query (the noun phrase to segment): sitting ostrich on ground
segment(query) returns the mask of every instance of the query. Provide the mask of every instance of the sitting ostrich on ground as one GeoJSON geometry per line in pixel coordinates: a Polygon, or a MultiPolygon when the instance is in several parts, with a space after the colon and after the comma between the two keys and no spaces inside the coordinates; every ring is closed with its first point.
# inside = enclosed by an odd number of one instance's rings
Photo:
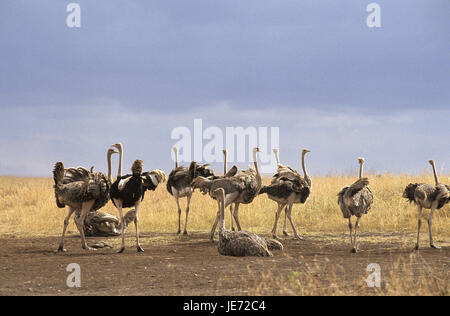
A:
{"type": "Polygon", "coordinates": [[[178,148],[174,147],[173,149],[175,156],[175,167],[169,175],[166,187],[168,192],[174,197],[178,208],[178,229],[177,234],[181,234],[181,208],[178,200],[183,197],[187,197],[187,204],[185,212],[186,214],[184,229],[184,235],[188,234],[187,230],[188,216],[193,189],[191,186],[191,181],[197,176],[209,177],[214,176],[214,172],[208,168],[209,164],[198,165],[194,162],[191,163],[189,168],[178,166],[178,148]]]}
{"type": "Polygon", "coordinates": [[[84,222],[86,217],[89,212],[95,211],[103,207],[109,201],[110,195],[109,193],[111,184],[110,178],[111,176],[111,155],[116,152],[110,148],[107,153],[108,167],[108,176],[100,172],[90,172],[86,169],[81,167],[65,169],[62,162],[57,162],[54,167],[53,174],[55,184],[54,187],[57,207],[63,208],[67,205],[69,208],[68,213],[64,221],[64,226],[58,252],[65,251],[64,244],[65,233],[71,216],[75,212],[79,213],[79,216],[76,216],[75,221],[77,227],[80,232],[82,248],[86,250],[95,250],[87,246],[84,230],[84,222]]]}
{"type": "Polygon", "coordinates": [[[363,177],[363,166],[365,159],[360,157],[358,160],[360,166],[359,173],[359,179],[351,185],[343,188],[338,195],[338,203],[343,214],[344,218],[348,219],[352,246],[352,252],[356,253],[358,249],[357,240],[357,230],[359,226],[359,222],[362,216],[363,215],[368,213],[373,202],[373,195],[369,187],[369,179],[363,177]],[[351,216],[356,216],[357,218],[355,225],[354,239],[352,235],[352,227],[351,216]]]}
{"type": "MultiPolygon", "coordinates": [[[[120,218],[108,213],[99,210],[94,212],[89,212],[85,218],[84,227],[85,236],[94,237],[100,237],[117,236],[121,235],[121,223],[120,218]]],[[[135,211],[136,210],[132,209],[125,214],[124,219],[124,230],[126,230],[129,224],[135,220],[135,211]]]]}
{"type": "MultiPolygon", "coordinates": [[[[241,204],[250,204],[258,194],[262,184],[261,175],[260,176],[257,160],[257,152],[260,151],[258,147],[253,148],[254,170],[250,167],[248,170],[242,171],[234,176],[215,179],[209,179],[202,177],[198,177],[193,180],[191,184],[194,189],[198,188],[203,192],[210,193],[214,191],[218,188],[224,188],[226,196],[225,202],[225,208],[234,203],[235,205],[233,215],[236,222],[237,228],[240,232],[241,228],[238,216],[239,206],[241,204]]],[[[218,204],[218,209],[216,219],[211,231],[210,238],[213,242],[215,230],[219,220],[220,214],[220,209],[218,204]]]]}
{"type": "Polygon", "coordinates": [[[230,256],[235,256],[239,257],[246,256],[272,257],[273,255],[269,250],[283,250],[283,245],[279,242],[275,240],[262,238],[257,235],[256,234],[244,231],[227,231],[225,227],[224,218],[226,200],[224,188],[218,188],[209,194],[214,198],[218,201],[220,211],[219,209],[220,222],[218,232],[219,235],[218,250],[221,255],[230,256]]]}
{"type": "Polygon", "coordinates": [[[278,150],[274,150],[278,165],[277,172],[272,178],[271,184],[262,188],[259,193],[262,194],[267,193],[268,198],[278,203],[275,221],[272,231],[272,236],[277,239],[277,224],[283,208],[285,207],[285,218],[283,230],[283,235],[288,236],[286,228],[286,219],[289,219],[296,239],[303,240],[298,234],[292,219],[292,205],[298,203],[305,203],[310,193],[312,185],[311,179],[307,172],[305,164],[305,155],[310,151],[306,149],[302,149],[302,166],[304,177],[303,177],[295,170],[290,167],[281,165],[278,158],[278,150]]]}
{"type": "Polygon", "coordinates": [[[431,164],[435,181],[435,186],[422,183],[412,183],[408,184],[403,193],[403,197],[409,200],[409,202],[415,203],[418,207],[418,222],[417,243],[415,249],[419,251],[420,245],[419,246],[420,240],[421,217],[423,208],[431,210],[428,220],[430,245],[432,248],[439,249],[441,248],[434,244],[432,232],[432,218],[435,210],[441,208],[446,204],[450,202],[450,195],[449,193],[450,187],[439,183],[434,161],[430,159],[429,163],[431,164]]]}
{"type": "MultiPolygon", "coordinates": [[[[166,180],[166,176],[164,172],[157,169],[143,173],[142,160],[135,160],[131,168],[132,175],[119,176],[111,186],[110,193],[112,202],[119,212],[121,221],[120,226],[122,238],[121,248],[117,253],[122,253],[125,249],[125,237],[124,233],[125,229],[125,223],[122,209],[127,208],[134,207],[135,211],[134,221],[136,230],[136,247],[138,252],[144,252],[139,241],[139,231],[138,224],[139,220],[138,213],[140,204],[147,190],[155,190],[159,184],[166,180]]],[[[122,166],[122,154],[120,154],[119,166],[122,166]]],[[[122,171],[120,167],[118,173],[121,175],[122,171]]]]}

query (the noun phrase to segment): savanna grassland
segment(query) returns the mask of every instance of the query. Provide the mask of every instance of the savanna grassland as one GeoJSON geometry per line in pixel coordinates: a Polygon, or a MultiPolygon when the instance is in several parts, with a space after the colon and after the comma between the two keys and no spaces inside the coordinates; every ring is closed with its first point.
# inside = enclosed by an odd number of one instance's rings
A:
{"type": "MultiPolygon", "coordinates": [[[[53,181],[49,178],[30,178],[0,177],[0,241],[5,246],[0,249],[0,294],[136,294],[163,295],[167,294],[204,295],[363,295],[449,295],[450,211],[449,205],[434,213],[433,230],[435,242],[444,248],[436,250],[428,249],[428,228],[426,222],[429,210],[424,211],[421,240],[422,251],[413,252],[417,224],[417,209],[402,198],[403,189],[410,182],[433,183],[433,177],[426,175],[419,176],[369,175],[374,196],[374,204],[369,214],[362,218],[359,239],[361,251],[357,254],[350,254],[348,227],[337,204],[337,194],[342,187],[355,181],[353,176],[314,177],[312,192],[305,205],[294,205],[293,218],[299,232],[306,240],[299,241],[283,236],[284,252],[275,252],[274,258],[233,258],[220,256],[215,247],[209,240],[209,233],[216,214],[216,202],[196,191],[192,200],[188,226],[189,236],[176,236],[178,217],[175,202],[162,184],[155,192],[149,192],[140,208],[141,242],[146,252],[142,254],[135,254],[133,225],[127,233],[127,249],[124,255],[114,254],[120,243],[120,237],[88,239],[88,243],[99,240],[107,241],[114,249],[101,249],[92,253],[85,253],[80,246],[79,234],[72,220],[68,230],[67,253],[55,254],[67,210],[56,208],[53,190],[53,181]],[[84,277],[84,286],[79,289],[68,289],[65,285],[65,266],[72,261],[88,267],[84,277]],[[382,274],[382,288],[368,288],[365,280],[369,274],[366,270],[368,263],[380,263],[382,274]],[[122,281],[110,283],[112,277],[122,281]],[[52,277],[46,277],[46,268],[52,277]]],[[[240,219],[242,228],[269,237],[274,221],[276,204],[263,195],[256,198],[252,204],[240,206],[240,219]]],[[[104,211],[117,215],[116,209],[109,202],[104,211]]],[[[283,217],[279,219],[278,234],[282,236],[283,217]]],[[[229,212],[226,212],[226,225],[230,226],[229,212]]],[[[448,183],[448,177],[441,176],[441,182],[448,183]]]]}

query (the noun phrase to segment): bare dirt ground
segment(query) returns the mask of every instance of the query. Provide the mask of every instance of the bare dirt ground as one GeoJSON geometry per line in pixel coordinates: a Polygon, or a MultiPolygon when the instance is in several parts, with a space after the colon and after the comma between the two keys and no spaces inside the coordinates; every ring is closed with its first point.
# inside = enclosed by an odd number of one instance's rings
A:
{"type": "MultiPolygon", "coordinates": [[[[73,234],[66,239],[67,253],[54,253],[59,241],[59,237],[20,238],[15,236],[0,236],[0,295],[214,295],[303,294],[297,290],[303,287],[317,287],[317,291],[313,290],[307,294],[329,293],[319,288],[333,286],[338,289],[337,294],[383,294],[367,287],[365,280],[369,274],[366,270],[369,263],[378,263],[382,269],[382,288],[386,288],[395,273],[409,273],[404,278],[419,277],[431,266],[433,278],[444,278],[444,283],[448,283],[450,246],[436,251],[425,246],[418,252],[412,251],[415,235],[371,234],[362,234],[361,252],[351,255],[347,236],[315,234],[307,235],[305,241],[296,241],[289,237],[284,240],[285,252],[276,251],[273,258],[257,258],[251,257],[239,258],[219,256],[216,246],[210,242],[207,233],[194,233],[187,237],[161,233],[142,234],[141,239],[145,252],[136,254],[133,235],[127,235],[127,248],[125,254],[115,254],[120,238],[89,238],[87,243],[92,244],[99,241],[105,241],[115,247],[102,249],[92,252],[86,252],[81,249],[79,235],[73,234]],[[81,268],[81,288],[71,289],[66,286],[66,279],[69,274],[65,269],[69,263],[78,263],[81,268]],[[298,277],[302,283],[301,272],[306,274],[313,284],[291,284],[298,277]],[[395,271],[399,261],[408,263],[410,270],[395,271]]],[[[443,293],[430,293],[448,295],[445,289],[443,293]]]]}

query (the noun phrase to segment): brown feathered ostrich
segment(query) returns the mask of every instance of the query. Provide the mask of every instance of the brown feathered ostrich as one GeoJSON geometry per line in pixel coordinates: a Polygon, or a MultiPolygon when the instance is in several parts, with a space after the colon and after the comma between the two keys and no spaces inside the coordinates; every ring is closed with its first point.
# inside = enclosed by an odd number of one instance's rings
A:
{"type": "Polygon", "coordinates": [[[368,213],[373,202],[373,195],[369,187],[369,182],[368,178],[363,177],[363,167],[365,159],[361,157],[358,160],[360,166],[359,173],[359,179],[351,185],[343,188],[338,195],[338,203],[343,214],[344,218],[348,219],[349,225],[352,248],[352,252],[356,253],[358,249],[357,240],[357,230],[359,226],[359,222],[362,216],[363,215],[368,213]],[[356,216],[356,218],[354,238],[352,234],[352,225],[351,216],[356,216]]]}
{"type": "Polygon", "coordinates": [[[274,150],[278,165],[277,172],[272,178],[270,185],[264,187],[260,190],[259,194],[267,193],[269,199],[277,202],[278,206],[276,214],[275,221],[272,231],[272,236],[277,239],[277,224],[283,208],[285,207],[285,220],[283,230],[284,235],[288,236],[286,228],[286,218],[288,219],[293,229],[294,233],[296,239],[302,240],[303,238],[298,235],[295,225],[292,219],[292,205],[298,203],[305,203],[310,193],[312,185],[311,179],[308,174],[306,169],[305,158],[306,154],[311,151],[307,149],[302,149],[302,167],[304,175],[303,177],[295,170],[290,167],[281,165],[278,158],[278,151],[274,150]]]}
{"type": "Polygon", "coordinates": [[[175,156],[175,167],[169,175],[166,187],[168,192],[174,197],[178,208],[178,229],[177,234],[181,234],[181,209],[179,199],[185,197],[187,198],[187,203],[185,212],[186,214],[184,228],[184,235],[188,235],[187,229],[188,217],[193,190],[191,186],[191,181],[197,176],[209,177],[214,176],[214,172],[209,169],[209,164],[199,165],[192,161],[189,168],[178,166],[178,148],[174,147],[173,149],[175,156]]]}
{"type": "MultiPolygon", "coordinates": [[[[191,184],[194,189],[198,188],[201,191],[209,194],[219,188],[224,188],[226,196],[225,201],[225,208],[233,203],[235,204],[234,209],[233,216],[236,222],[237,228],[240,232],[241,228],[238,216],[239,206],[241,204],[250,204],[256,196],[257,196],[262,184],[261,176],[259,172],[257,157],[257,153],[260,152],[259,147],[253,148],[254,170],[250,168],[231,177],[226,177],[215,179],[208,179],[200,176],[194,179],[191,184]]],[[[214,233],[220,217],[220,209],[218,204],[218,209],[216,219],[211,231],[210,238],[212,242],[214,239],[214,233]]]]}
{"type": "Polygon", "coordinates": [[[87,245],[84,230],[84,222],[86,217],[89,212],[97,210],[101,208],[108,202],[110,197],[109,192],[111,184],[110,178],[111,172],[111,155],[116,152],[110,148],[107,152],[108,168],[108,176],[100,172],[90,172],[86,169],[82,167],[65,169],[62,162],[57,162],[54,167],[53,176],[55,184],[54,188],[57,206],[62,209],[67,205],[69,208],[68,213],[64,221],[64,226],[60,243],[57,252],[66,251],[64,244],[65,233],[71,217],[74,212],[80,213],[75,219],[76,226],[80,232],[81,238],[81,245],[84,250],[95,250],[87,245]]]}
{"type": "MultiPolygon", "coordinates": [[[[109,213],[100,210],[93,212],[89,212],[85,218],[84,227],[85,236],[94,237],[100,237],[117,236],[121,235],[121,223],[120,218],[109,213]]],[[[125,214],[124,219],[124,229],[126,230],[129,224],[135,220],[135,211],[136,210],[132,209],[125,214]]]]}
{"type": "Polygon", "coordinates": [[[219,212],[220,222],[218,232],[219,236],[218,251],[221,255],[230,256],[235,256],[239,257],[246,256],[272,257],[273,255],[270,250],[283,250],[283,245],[279,242],[275,240],[267,239],[261,237],[253,233],[245,231],[227,231],[225,227],[224,218],[226,199],[224,188],[218,188],[211,192],[210,193],[211,197],[215,198],[218,202],[219,206],[219,212]]]}
{"type": "Polygon", "coordinates": [[[417,241],[415,249],[419,251],[420,245],[420,231],[422,222],[421,217],[423,208],[431,210],[428,220],[430,245],[433,249],[441,249],[437,246],[434,243],[432,232],[432,218],[435,210],[441,208],[446,204],[450,202],[450,195],[449,193],[450,187],[439,183],[434,160],[428,160],[432,167],[435,181],[435,186],[422,183],[412,183],[408,184],[402,196],[418,206],[418,224],[417,241]]]}

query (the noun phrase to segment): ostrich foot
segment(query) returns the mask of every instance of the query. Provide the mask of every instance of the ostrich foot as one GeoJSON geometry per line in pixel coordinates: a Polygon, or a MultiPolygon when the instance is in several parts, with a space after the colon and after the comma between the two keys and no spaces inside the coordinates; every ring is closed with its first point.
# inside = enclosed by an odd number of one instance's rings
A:
{"type": "Polygon", "coordinates": [[[437,246],[434,244],[430,244],[430,247],[434,249],[441,249],[441,247],[437,246]]]}
{"type": "Polygon", "coordinates": [[[137,252],[144,252],[143,248],[139,245],[137,247],[137,252]]]}
{"type": "Polygon", "coordinates": [[[290,236],[288,232],[287,231],[283,231],[283,235],[286,236],[290,236]]]}
{"type": "Polygon", "coordinates": [[[86,251],[96,251],[97,249],[87,246],[82,248],[86,251]]]}
{"type": "Polygon", "coordinates": [[[351,253],[357,253],[358,251],[356,247],[353,247],[351,251],[351,253]]]}
{"type": "Polygon", "coordinates": [[[67,252],[67,250],[65,248],[64,249],[62,245],[60,245],[57,250],[57,252],[67,252]]]}
{"type": "Polygon", "coordinates": [[[187,230],[186,229],[183,233],[183,235],[187,236],[188,234],[187,230]]]}
{"type": "Polygon", "coordinates": [[[420,249],[420,248],[419,244],[416,244],[415,248],[414,246],[414,250],[416,250],[416,251],[420,249]]]}
{"type": "Polygon", "coordinates": [[[177,232],[177,234],[178,236],[181,232],[180,228],[177,232]]]}
{"type": "Polygon", "coordinates": [[[304,238],[297,234],[296,236],[295,234],[295,239],[302,241],[305,240],[304,238]]]}
{"type": "Polygon", "coordinates": [[[117,253],[123,253],[125,251],[125,247],[121,247],[120,250],[117,251],[117,253]]]}
{"type": "Polygon", "coordinates": [[[234,226],[233,228],[232,226],[232,231],[236,231],[234,226]]]}

